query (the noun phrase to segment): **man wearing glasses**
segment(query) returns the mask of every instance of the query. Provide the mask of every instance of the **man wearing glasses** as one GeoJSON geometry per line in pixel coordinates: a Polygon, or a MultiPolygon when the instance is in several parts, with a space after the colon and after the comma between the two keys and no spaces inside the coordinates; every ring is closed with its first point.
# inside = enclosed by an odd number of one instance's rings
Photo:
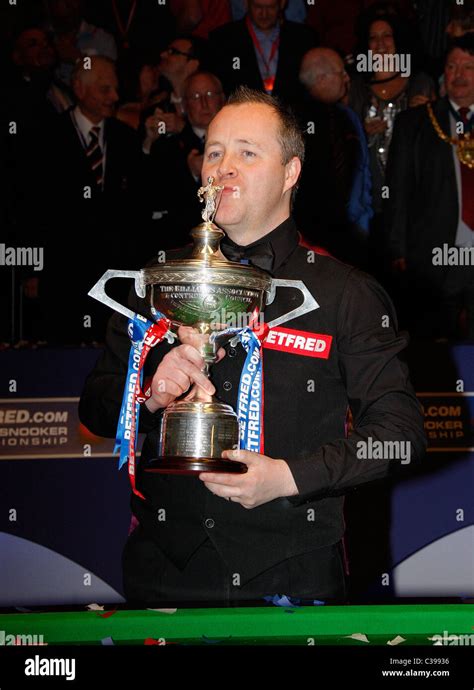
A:
{"type": "Polygon", "coordinates": [[[146,129],[146,134],[143,144],[143,151],[148,154],[154,142],[162,135],[178,134],[183,131],[185,124],[185,110],[183,97],[184,87],[187,78],[199,69],[200,63],[198,40],[190,38],[175,38],[166,49],[162,51],[159,66],[160,75],[166,80],[165,90],[167,94],[152,111],[147,118],[145,123],[146,129]]]}
{"type": "Polygon", "coordinates": [[[149,197],[155,205],[159,202],[158,195],[162,200],[162,211],[166,210],[165,217],[159,220],[160,228],[156,227],[162,237],[162,246],[173,247],[189,242],[189,230],[199,223],[201,207],[196,192],[201,183],[201,172],[205,139],[208,125],[224,104],[225,96],[220,81],[214,74],[207,72],[196,72],[185,80],[183,92],[183,103],[186,114],[181,131],[164,136],[160,135],[160,123],[172,114],[157,112],[146,121],[147,139],[150,143],[150,172],[148,176],[151,186],[149,197]]]}
{"type": "Polygon", "coordinates": [[[176,38],[161,54],[161,59],[159,65],[160,73],[169,83],[171,87],[170,98],[170,102],[174,105],[177,112],[183,113],[183,106],[182,101],[185,81],[192,74],[197,71],[200,65],[200,60],[198,43],[195,39],[187,38],[176,38]]]}

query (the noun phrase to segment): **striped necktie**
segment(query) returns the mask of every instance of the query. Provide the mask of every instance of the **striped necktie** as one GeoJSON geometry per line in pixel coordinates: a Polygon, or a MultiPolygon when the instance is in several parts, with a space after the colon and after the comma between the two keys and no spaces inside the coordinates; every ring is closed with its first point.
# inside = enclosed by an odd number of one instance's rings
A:
{"type": "Polygon", "coordinates": [[[102,189],[103,181],[103,153],[99,141],[100,127],[95,126],[90,129],[90,141],[87,147],[86,152],[96,183],[102,189]]]}

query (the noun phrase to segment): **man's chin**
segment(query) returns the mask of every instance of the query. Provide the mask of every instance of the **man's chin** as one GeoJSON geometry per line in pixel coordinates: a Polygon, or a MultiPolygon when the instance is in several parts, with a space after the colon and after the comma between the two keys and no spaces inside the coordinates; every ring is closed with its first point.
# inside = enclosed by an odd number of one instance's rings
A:
{"type": "Polygon", "coordinates": [[[234,214],[229,213],[224,211],[220,213],[218,210],[214,219],[215,224],[222,228],[222,229],[226,230],[226,228],[231,227],[239,223],[240,219],[234,214]]]}
{"type": "Polygon", "coordinates": [[[453,99],[452,100],[456,101],[460,99],[466,99],[469,95],[467,89],[463,88],[458,88],[453,90],[451,95],[449,96],[453,99]]]}

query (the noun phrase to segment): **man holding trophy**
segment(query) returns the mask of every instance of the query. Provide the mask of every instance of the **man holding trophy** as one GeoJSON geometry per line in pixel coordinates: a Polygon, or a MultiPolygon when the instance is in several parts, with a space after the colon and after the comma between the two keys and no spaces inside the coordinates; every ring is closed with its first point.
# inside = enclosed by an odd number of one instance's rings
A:
{"type": "Polygon", "coordinates": [[[284,594],[300,601],[344,601],[345,594],[343,494],[355,486],[385,477],[422,457],[425,446],[422,415],[404,365],[398,358],[408,339],[397,331],[396,316],[389,298],[372,277],[303,246],[290,212],[304,157],[303,137],[293,116],[272,97],[243,87],[234,93],[209,125],[203,164],[204,223],[193,231],[194,246],[168,253],[165,263],[156,262],[140,272],[109,271],[89,293],[119,311],[109,322],[107,348],[86,383],[80,406],[81,421],[94,433],[114,437],[118,420],[126,450],[133,489],[132,510],[138,522],[126,544],[123,560],[125,596],[135,604],[210,602],[225,606],[284,594]],[[113,302],[102,288],[108,278],[119,276],[136,278],[128,310],[113,302]],[[223,313],[253,315],[245,328],[224,316],[209,336],[210,314],[223,313]],[[136,471],[132,442],[139,413],[139,430],[147,435],[136,471]],[[145,323],[146,336],[133,334],[139,321],[145,323]],[[347,435],[347,413],[351,409],[353,430],[347,435]],[[391,450],[377,454],[363,452],[377,447],[391,450]],[[137,351],[129,357],[129,333],[137,351]],[[131,376],[132,360],[140,363],[131,376]],[[398,455],[397,448],[410,449],[398,455]]]}

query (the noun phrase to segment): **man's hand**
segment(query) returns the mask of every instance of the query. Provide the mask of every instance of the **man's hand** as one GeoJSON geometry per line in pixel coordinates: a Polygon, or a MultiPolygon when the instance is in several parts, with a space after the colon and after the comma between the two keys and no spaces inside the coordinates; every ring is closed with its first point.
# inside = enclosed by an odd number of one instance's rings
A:
{"type": "Polygon", "coordinates": [[[163,134],[175,134],[179,133],[184,129],[185,123],[184,117],[175,113],[166,113],[158,107],[156,107],[153,114],[147,118],[145,122],[146,136],[145,143],[150,145],[155,141],[163,134]]]}
{"type": "MultiPolygon", "coordinates": [[[[191,327],[181,326],[178,330],[178,336],[182,344],[174,348],[163,357],[153,377],[151,385],[151,396],[145,403],[146,407],[153,413],[162,408],[166,407],[178,397],[185,393],[194,382],[212,396],[215,392],[215,387],[203,372],[204,360],[198,349],[200,342],[209,336],[203,336],[191,327]]],[[[225,350],[221,347],[218,352],[218,362],[225,354],[225,350]]]]}
{"type": "Polygon", "coordinates": [[[201,179],[201,173],[203,161],[203,154],[199,153],[198,149],[192,149],[187,157],[187,164],[190,171],[194,178],[201,179]]]}
{"type": "Polygon", "coordinates": [[[379,117],[375,117],[373,118],[367,118],[364,122],[365,131],[369,137],[377,134],[382,133],[387,129],[387,122],[383,119],[379,117]]]}
{"type": "Polygon", "coordinates": [[[288,464],[283,460],[270,458],[267,456],[244,450],[236,450],[234,451],[224,451],[222,457],[231,460],[236,460],[247,464],[248,471],[244,474],[218,473],[200,473],[199,478],[212,493],[225,499],[240,503],[245,508],[253,508],[280,497],[293,496],[299,493],[288,464]]]}

